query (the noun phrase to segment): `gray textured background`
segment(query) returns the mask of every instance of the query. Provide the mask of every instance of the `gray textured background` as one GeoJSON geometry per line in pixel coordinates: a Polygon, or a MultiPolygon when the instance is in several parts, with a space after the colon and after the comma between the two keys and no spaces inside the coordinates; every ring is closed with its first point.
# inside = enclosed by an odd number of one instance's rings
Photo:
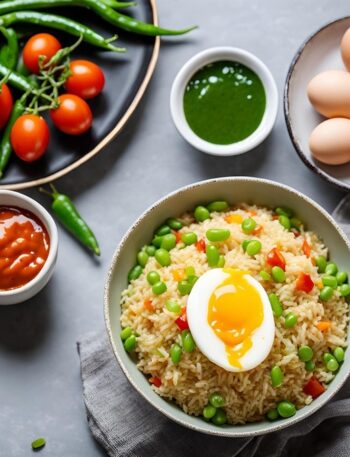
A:
{"type": "MultiPolygon", "coordinates": [[[[0,309],[0,457],[21,457],[33,455],[29,445],[34,437],[43,435],[47,440],[47,446],[39,455],[54,457],[95,457],[105,455],[89,435],[82,398],[76,340],[87,332],[104,329],[102,300],[104,280],[112,254],[122,235],[136,217],[157,199],[180,186],[199,180],[225,175],[248,175],[269,178],[294,186],[331,211],[343,195],[306,169],[294,151],[289,139],[284,121],[281,101],[276,125],[270,137],[255,151],[239,157],[222,159],[205,155],[185,144],[176,131],[169,114],[169,92],[174,77],[182,64],[198,51],[214,45],[230,45],[245,48],[263,59],[275,76],[281,99],[287,69],[296,50],[307,36],[326,22],[350,14],[350,8],[344,0],[296,0],[292,1],[270,0],[159,0],[160,22],[169,26],[200,25],[200,30],[181,40],[164,40],[157,69],[146,95],[135,115],[119,138],[110,144],[102,154],[58,183],[60,189],[73,197],[81,212],[92,225],[101,243],[102,253],[101,262],[95,261],[64,232],[60,229],[60,249],[57,267],[50,283],[36,298],[24,304],[0,309]]],[[[28,195],[47,203],[36,191],[29,191],[28,195]]],[[[140,414],[136,410],[128,414],[140,414]]]]}

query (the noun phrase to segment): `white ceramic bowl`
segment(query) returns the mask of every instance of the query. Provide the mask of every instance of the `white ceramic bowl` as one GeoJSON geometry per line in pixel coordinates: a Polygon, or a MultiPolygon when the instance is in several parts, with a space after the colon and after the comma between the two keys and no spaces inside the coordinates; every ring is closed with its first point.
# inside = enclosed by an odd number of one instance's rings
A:
{"type": "Polygon", "coordinates": [[[203,51],[193,56],[190,60],[186,62],[177,75],[172,86],[170,100],[170,107],[173,120],[180,134],[194,147],[206,153],[221,156],[229,156],[241,154],[247,152],[260,144],[268,135],[271,131],[275,122],[278,108],[278,91],[273,77],[270,71],[262,61],[252,54],[242,49],[231,47],[214,47],[203,51]],[[248,137],[241,141],[227,145],[219,145],[208,142],[202,139],[193,132],[186,120],[183,105],[184,92],[187,85],[192,76],[200,69],[206,65],[221,60],[226,60],[238,62],[246,66],[252,70],[258,75],[262,82],[266,93],[266,108],[261,122],[257,129],[248,137]]]}
{"type": "Polygon", "coordinates": [[[9,305],[19,303],[28,300],[39,292],[47,283],[52,275],[57,258],[58,244],[58,236],[56,224],[48,212],[38,203],[34,200],[20,193],[6,190],[0,190],[0,206],[14,206],[32,212],[44,225],[48,233],[50,240],[50,248],[48,257],[43,267],[37,275],[28,283],[18,288],[6,291],[0,291],[0,305],[9,305]]]}

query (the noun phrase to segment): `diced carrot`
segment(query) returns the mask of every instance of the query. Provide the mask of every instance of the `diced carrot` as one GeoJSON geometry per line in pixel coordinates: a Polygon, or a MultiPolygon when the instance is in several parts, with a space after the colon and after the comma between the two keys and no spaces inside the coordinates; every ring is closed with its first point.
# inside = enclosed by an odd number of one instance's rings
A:
{"type": "Polygon", "coordinates": [[[303,390],[306,395],[310,395],[314,399],[321,395],[325,390],[324,386],[318,381],[316,377],[312,376],[308,382],[304,386],[303,390]]]}
{"type": "Polygon", "coordinates": [[[202,239],[198,241],[197,240],[196,246],[195,244],[197,250],[200,252],[205,252],[206,248],[206,244],[204,240],[202,239]]]}
{"type": "Polygon", "coordinates": [[[261,225],[257,225],[253,232],[253,235],[258,235],[262,232],[263,228],[261,225]]]}
{"type": "Polygon", "coordinates": [[[310,275],[302,272],[303,273],[300,273],[297,279],[295,287],[297,291],[303,291],[307,293],[311,292],[314,286],[314,282],[312,280],[310,275]]]}
{"type": "Polygon", "coordinates": [[[291,228],[290,231],[294,234],[295,238],[299,237],[301,235],[299,231],[297,229],[293,228],[291,228]]]}
{"type": "Polygon", "coordinates": [[[331,325],[331,322],[329,321],[320,321],[316,323],[316,327],[322,332],[325,332],[329,330],[331,325]]]}
{"type": "Polygon", "coordinates": [[[233,214],[229,215],[224,218],[226,222],[231,223],[239,224],[242,223],[243,219],[242,215],[240,214],[233,214]]]}
{"type": "Polygon", "coordinates": [[[321,290],[322,290],[324,286],[322,281],[320,279],[316,284],[317,287],[321,290]]]}
{"type": "Polygon", "coordinates": [[[254,210],[249,210],[248,213],[252,216],[256,216],[257,214],[258,213],[254,210]]]}
{"type": "Polygon", "coordinates": [[[307,241],[308,240],[304,240],[303,245],[302,243],[302,247],[303,253],[304,253],[306,257],[310,257],[311,252],[311,248],[307,241]]]}
{"type": "Polygon", "coordinates": [[[182,242],[181,241],[181,233],[178,231],[173,231],[171,232],[175,235],[176,239],[176,243],[182,242]]]}
{"type": "Polygon", "coordinates": [[[172,270],[173,279],[178,282],[179,282],[185,278],[185,270],[181,269],[176,269],[172,270]]]}
{"type": "Polygon", "coordinates": [[[155,386],[155,387],[159,388],[162,384],[162,382],[160,378],[158,377],[151,377],[150,379],[149,377],[149,382],[155,386]]]}
{"type": "Polygon", "coordinates": [[[152,301],[148,299],[147,298],[144,302],[144,308],[149,311],[152,312],[154,311],[154,307],[152,301]]]}
{"type": "Polygon", "coordinates": [[[267,255],[267,260],[266,258],[267,264],[268,264],[273,267],[274,266],[278,266],[284,270],[285,270],[286,266],[286,264],[285,260],[283,256],[277,247],[271,250],[267,255]]]}

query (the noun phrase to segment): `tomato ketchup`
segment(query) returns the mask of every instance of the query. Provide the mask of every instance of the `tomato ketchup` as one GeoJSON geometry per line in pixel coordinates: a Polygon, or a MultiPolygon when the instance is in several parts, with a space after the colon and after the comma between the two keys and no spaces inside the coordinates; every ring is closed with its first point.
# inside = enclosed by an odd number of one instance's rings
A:
{"type": "Polygon", "coordinates": [[[34,278],[40,271],[43,267],[49,254],[50,242],[49,236],[46,229],[40,220],[31,212],[20,208],[14,207],[0,206],[0,290],[11,290],[23,286],[34,278]]]}

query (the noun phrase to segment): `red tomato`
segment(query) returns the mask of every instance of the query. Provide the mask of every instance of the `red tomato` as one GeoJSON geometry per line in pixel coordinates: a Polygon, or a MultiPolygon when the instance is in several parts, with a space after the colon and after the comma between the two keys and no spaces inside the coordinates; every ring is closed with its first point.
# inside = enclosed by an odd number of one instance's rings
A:
{"type": "Polygon", "coordinates": [[[65,94],[58,97],[59,105],[57,109],[50,111],[51,118],[56,127],[63,132],[70,135],[79,135],[84,133],[91,127],[93,119],[91,110],[88,104],[81,98],[72,94],[65,94]]]}
{"type": "Polygon", "coordinates": [[[325,390],[324,386],[316,379],[313,375],[304,387],[303,390],[306,395],[311,395],[313,399],[314,399],[321,395],[325,390]]]}
{"type": "Polygon", "coordinates": [[[105,77],[100,67],[92,62],[85,60],[75,60],[70,63],[70,70],[71,74],[66,81],[65,86],[67,92],[77,95],[84,99],[90,99],[95,97],[102,92],[105,82],[105,77]]]}
{"type": "Polygon", "coordinates": [[[26,67],[33,73],[38,74],[40,69],[39,68],[39,56],[45,56],[43,63],[47,63],[62,47],[60,43],[53,35],[45,33],[40,33],[35,35],[34,35],[28,40],[23,49],[23,60],[26,67]]]}
{"type": "Polygon", "coordinates": [[[307,293],[311,292],[314,286],[314,283],[311,278],[309,274],[306,274],[302,272],[299,275],[296,282],[296,289],[299,291],[303,291],[307,293]]]}
{"type": "Polygon", "coordinates": [[[285,270],[286,264],[285,260],[278,248],[273,248],[267,255],[267,264],[268,264],[273,267],[274,266],[278,266],[284,270],[285,270]]]}
{"type": "Polygon", "coordinates": [[[19,117],[13,125],[10,136],[10,140],[15,153],[22,161],[31,162],[37,160],[45,153],[49,143],[50,134],[48,126],[45,120],[41,116],[30,114],[26,114],[19,117]]]}
{"type": "Polygon", "coordinates": [[[0,95],[0,129],[2,129],[7,123],[9,119],[13,106],[13,100],[12,95],[7,85],[3,83],[0,89],[1,90],[0,95]]]}

